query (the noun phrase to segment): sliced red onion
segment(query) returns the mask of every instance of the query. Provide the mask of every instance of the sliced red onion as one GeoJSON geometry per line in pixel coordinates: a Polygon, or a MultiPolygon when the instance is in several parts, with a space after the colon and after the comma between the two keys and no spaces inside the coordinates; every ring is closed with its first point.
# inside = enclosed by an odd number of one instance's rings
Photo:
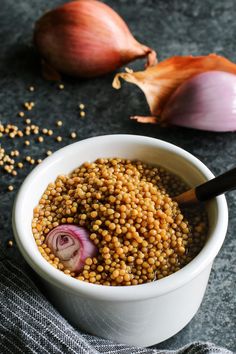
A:
{"type": "Polygon", "coordinates": [[[223,132],[236,130],[236,75],[229,73],[218,71],[213,71],[200,74],[186,81],[178,87],[168,101],[163,110],[161,118],[166,121],[176,125],[203,130],[223,132]]]}
{"type": "Polygon", "coordinates": [[[78,227],[74,225],[61,225],[56,227],[50,231],[46,238],[46,243],[53,253],[53,254],[59,258],[61,263],[68,269],[72,271],[80,271],[84,265],[86,258],[92,257],[96,254],[97,250],[94,244],[90,241],[88,232],[84,228],[78,227]]]}

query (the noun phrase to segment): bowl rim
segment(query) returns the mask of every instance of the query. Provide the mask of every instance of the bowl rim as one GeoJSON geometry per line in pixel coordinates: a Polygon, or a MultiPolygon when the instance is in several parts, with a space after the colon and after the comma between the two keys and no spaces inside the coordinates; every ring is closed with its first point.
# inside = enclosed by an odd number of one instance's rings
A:
{"type": "Polygon", "coordinates": [[[207,242],[198,255],[188,264],[178,271],[164,278],[154,282],[137,285],[127,286],[107,286],[88,283],[69,277],[62,272],[54,268],[43,258],[39,252],[31,249],[27,243],[27,238],[34,236],[24,231],[24,221],[22,211],[22,202],[25,198],[28,187],[38,172],[50,167],[52,163],[63,155],[64,157],[75,145],[94,144],[100,140],[106,141],[111,140],[127,140],[136,143],[143,143],[172,152],[183,158],[200,171],[203,176],[208,180],[214,177],[213,173],[197,158],[185,150],[171,143],[159,139],[136,135],[126,134],[111,134],[93,137],[82,140],[66,146],[58,150],[48,157],[39,165],[31,171],[22,184],[15,198],[12,215],[12,226],[18,248],[27,262],[34,270],[34,271],[48,282],[60,288],[83,297],[92,298],[99,300],[114,301],[133,301],[142,300],[159,296],[179,288],[199,275],[214,259],[221,247],[226,234],[228,223],[228,210],[225,196],[223,195],[214,198],[218,214],[218,218],[214,226],[213,231],[207,242]]]}

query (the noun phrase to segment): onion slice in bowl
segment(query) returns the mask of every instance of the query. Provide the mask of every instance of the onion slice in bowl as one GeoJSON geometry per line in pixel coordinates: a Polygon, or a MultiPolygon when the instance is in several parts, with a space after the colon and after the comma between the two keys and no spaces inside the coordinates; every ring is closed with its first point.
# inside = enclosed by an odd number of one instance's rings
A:
{"type": "Polygon", "coordinates": [[[69,270],[78,272],[82,269],[85,263],[86,258],[92,257],[96,254],[97,250],[94,244],[90,241],[88,232],[83,228],[73,225],[63,224],[52,229],[49,233],[46,238],[46,242],[48,246],[51,250],[53,254],[59,258],[61,263],[69,270]]]}

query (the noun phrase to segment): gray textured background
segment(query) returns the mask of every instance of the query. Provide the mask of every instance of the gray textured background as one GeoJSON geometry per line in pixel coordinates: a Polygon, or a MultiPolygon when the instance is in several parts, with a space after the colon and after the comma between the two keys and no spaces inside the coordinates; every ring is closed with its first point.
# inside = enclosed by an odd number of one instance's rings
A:
{"type": "MultiPolygon", "coordinates": [[[[47,127],[55,125],[54,121],[61,118],[64,122],[64,135],[68,135],[70,130],[77,130],[78,140],[102,134],[117,133],[128,133],[156,137],[177,144],[200,158],[216,175],[235,166],[236,144],[236,133],[212,133],[176,128],[162,128],[150,125],[140,125],[128,119],[131,114],[148,114],[148,108],[142,93],[134,86],[125,84],[120,92],[111,89],[112,75],[88,81],[65,79],[65,91],[59,91],[55,84],[47,83],[40,78],[38,59],[31,45],[33,22],[47,9],[62,2],[57,0],[49,2],[45,0],[1,0],[0,17],[0,119],[3,123],[11,122],[23,127],[22,118],[16,117],[24,101],[31,100],[36,101],[36,107],[29,115],[36,124],[47,127]],[[80,101],[86,105],[86,119],[80,119],[77,105],[80,101]],[[34,94],[25,90],[29,84],[33,84],[38,88],[34,94]]],[[[215,52],[236,61],[236,1],[230,0],[223,1],[209,0],[190,1],[140,0],[133,1],[123,0],[107,0],[106,2],[119,12],[128,23],[133,33],[138,40],[156,49],[160,60],[169,56],[190,54],[197,55],[215,52]]],[[[157,346],[159,348],[173,348],[194,340],[208,340],[236,351],[236,240],[235,236],[236,220],[236,193],[232,192],[227,195],[229,210],[229,228],[225,242],[215,261],[207,290],[201,307],[194,319],[176,336],[157,346]]],[[[16,261],[24,262],[16,248],[6,249],[7,241],[12,238],[11,225],[11,210],[16,191],[32,167],[28,165],[14,178],[0,171],[0,241],[9,256],[16,261]],[[15,190],[11,193],[5,191],[9,183],[14,184],[15,190]]],[[[36,158],[41,158],[49,148],[54,151],[60,147],[72,141],[66,137],[62,143],[56,143],[52,138],[48,138],[44,145],[35,143],[25,149],[22,139],[9,140],[4,139],[2,145],[8,149],[13,147],[20,148],[23,157],[29,153],[36,158]]],[[[140,61],[130,66],[137,70],[143,67],[144,62],[140,61]]],[[[58,133],[61,129],[55,128],[58,133]]]]}

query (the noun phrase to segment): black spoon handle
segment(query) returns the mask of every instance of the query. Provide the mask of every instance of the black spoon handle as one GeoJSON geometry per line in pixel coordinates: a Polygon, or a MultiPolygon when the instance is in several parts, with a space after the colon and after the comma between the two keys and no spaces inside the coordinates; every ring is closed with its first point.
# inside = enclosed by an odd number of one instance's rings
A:
{"type": "Polygon", "coordinates": [[[224,193],[229,190],[236,189],[236,167],[235,169],[230,170],[223,174],[188,191],[183,193],[177,197],[173,198],[176,201],[181,204],[194,203],[201,201],[205,201],[224,193]]]}
{"type": "Polygon", "coordinates": [[[205,201],[224,193],[227,191],[231,190],[236,188],[236,168],[232,169],[227,172],[203,184],[196,187],[195,190],[196,196],[199,201],[205,201]]]}

